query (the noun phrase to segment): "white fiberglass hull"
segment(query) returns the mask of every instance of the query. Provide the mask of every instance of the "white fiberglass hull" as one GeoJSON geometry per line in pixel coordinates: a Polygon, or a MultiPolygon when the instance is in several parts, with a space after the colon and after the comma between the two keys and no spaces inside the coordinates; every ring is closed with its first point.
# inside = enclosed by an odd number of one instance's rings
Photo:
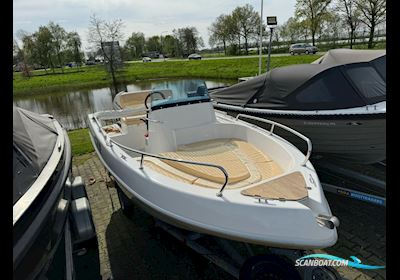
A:
{"type": "MultiPolygon", "coordinates": [[[[307,180],[309,197],[303,201],[259,200],[253,197],[247,197],[241,194],[239,189],[233,189],[225,190],[222,197],[216,197],[216,189],[204,188],[186,184],[165,176],[146,167],[140,169],[140,158],[131,157],[117,145],[108,145],[93,116],[89,114],[91,139],[100,158],[107,169],[115,178],[124,193],[151,215],[163,221],[176,226],[193,231],[250,243],[286,248],[311,249],[329,247],[336,243],[337,239],[336,227],[331,229],[317,222],[316,216],[321,215],[331,216],[332,215],[313,167],[309,161],[306,166],[295,166],[296,171],[300,171],[307,180]]],[[[252,128],[244,122],[229,120],[229,117],[220,115],[219,121],[230,123],[239,123],[252,133],[269,137],[266,131],[256,128],[252,128]]],[[[284,148],[300,159],[305,159],[303,155],[293,146],[282,139],[284,148]]]]}

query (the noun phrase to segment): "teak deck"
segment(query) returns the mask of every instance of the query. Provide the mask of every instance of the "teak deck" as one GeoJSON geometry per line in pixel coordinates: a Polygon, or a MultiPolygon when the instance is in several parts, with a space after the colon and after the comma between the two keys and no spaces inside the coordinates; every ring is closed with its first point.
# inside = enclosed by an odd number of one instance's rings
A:
{"type": "Polygon", "coordinates": [[[266,199],[285,200],[299,200],[307,197],[308,195],[305,182],[303,176],[300,172],[294,172],[289,174],[275,179],[241,191],[242,194],[244,195],[262,198],[266,199]]]}
{"type": "MultiPolygon", "coordinates": [[[[242,140],[234,139],[216,139],[179,146],[177,152],[171,152],[161,153],[162,156],[177,159],[216,164],[225,168],[229,177],[227,189],[243,188],[252,185],[252,187],[242,190],[242,195],[271,199],[299,200],[308,196],[305,180],[300,172],[294,172],[267,182],[268,179],[282,174],[283,172],[278,164],[253,145],[242,140]]],[[[219,169],[205,166],[201,166],[165,160],[160,160],[147,157],[144,161],[145,166],[149,167],[155,171],[174,179],[182,182],[203,187],[219,189],[226,178],[219,169]]]]}

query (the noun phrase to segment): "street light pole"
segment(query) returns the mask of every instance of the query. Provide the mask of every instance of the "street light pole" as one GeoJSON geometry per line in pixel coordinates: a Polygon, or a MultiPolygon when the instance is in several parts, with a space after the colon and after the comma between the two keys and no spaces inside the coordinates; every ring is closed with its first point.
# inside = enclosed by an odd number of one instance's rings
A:
{"type": "Polygon", "coordinates": [[[267,67],[266,71],[268,72],[270,67],[270,62],[271,46],[272,39],[273,29],[275,28],[270,28],[270,38],[269,40],[268,55],[267,67]]]}
{"type": "Polygon", "coordinates": [[[270,58],[271,50],[272,36],[274,27],[278,26],[277,25],[277,17],[275,16],[271,16],[267,17],[267,26],[271,27],[270,28],[270,36],[268,50],[268,56],[267,67],[266,71],[268,72],[270,67],[270,58]]]}
{"type": "Polygon", "coordinates": [[[165,62],[165,58],[163,50],[163,45],[162,34],[167,32],[169,31],[162,31],[160,35],[161,50],[164,60],[165,62]]]}
{"type": "Polygon", "coordinates": [[[259,47],[259,75],[261,74],[262,58],[262,31],[263,15],[263,0],[261,0],[261,9],[260,26],[260,30],[259,47]]]}

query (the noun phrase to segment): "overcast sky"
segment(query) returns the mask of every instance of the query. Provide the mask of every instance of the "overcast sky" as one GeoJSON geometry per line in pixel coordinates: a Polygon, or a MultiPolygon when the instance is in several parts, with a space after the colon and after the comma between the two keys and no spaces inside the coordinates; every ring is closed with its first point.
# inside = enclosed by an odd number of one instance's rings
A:
{"type": "MultiPolygon", "coordinates": [[[[30,32],[34,32],[42,25],[47,25],[49,21],[57,22],[68,31],[77,31],[83,40],[84,48],[88,47],[86,40],[90,17],[94,13],[101,18],[108,21],[118,18],[122,19],[125,24],[124,31],[126,40],[132,32],[143,32],[146,38],[155,35],[166,35],[172,33],[173,29],[189,26],[196,26],[207,47],[209,34],[208,28],[218,15],[230,13],[235,7],[250,4],[259,12],[262,0],[198,0],[194,1],[184,0],[85,0],[13,0],[13,22],[14,34],[20,29],[30,32]]],[[[296,0],[264,0],[263,17],[274,15],[278,17],[278,24],[285,21],[294,14],[296,0]]]]}

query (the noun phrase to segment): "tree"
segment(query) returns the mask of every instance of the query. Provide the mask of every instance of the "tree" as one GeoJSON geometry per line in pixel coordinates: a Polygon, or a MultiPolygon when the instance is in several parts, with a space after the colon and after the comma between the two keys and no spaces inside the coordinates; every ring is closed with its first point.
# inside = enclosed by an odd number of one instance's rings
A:
{"type": "Polygon", "coordinates": [[[92,15],[90,19],[90,23],[88,36],[88,40],[95,48],[100,49],[105,61],[108,70],[111,74],[114,88],[117,93],[117,89],[116,70],[123,65],[120,59],[120,49],[115,47],[118,42],[123,39],[123,35],[122,30],[124,25],[121,19],[117,19],[109,22],[107,22],[99,18],[95,15],[92,15]]]}
{"type": "Polygon", "coordinates": [[[291,43],[295,43],[298,39],[300,36],[300,30],[301,32],[300,24],[294,17],[290,17],[285,23],[280,26],[280,34],[283,39],[290,42],[291,43]]]}
{"type": "Polygon", "coordinates": [[[26,56],[23,49],[19,47],[19,46],[18,42],[17,42],[14,37],[13,42],[13,64],[16,64],[18,68],[19,67],[21,71],[23,76],[26,77],[30,78],[31,76],[31,72],[26,59],[26,56]]]}
{"type": "Polygon", "coordinates": [[[343,26],[346,26],[345,19],[339,15],[336,11],[336,10],[331,11],[333,12],[329,12],[324,16],[324,20],[320,30],[320,36],[325,39],[323,40],[330,41],[333,43],[333,47],[335,47],[338,39],[339,39],[339,35],[342,30],[343,26]]]}
{"type": "Polygon", "coordinates": [[[18,59],[18,53],[20,48],[19,48],[18,44],[15,39],[14,37],[13,40],[13,65],[17,64],[19,62],[18,59]]]}
{"type": "Polygon", "coordinates": [[[145,45],[145,37],[143,33],[141,32],[133,32],[132,34],[127,40],[125,44],[126,49],[129,51],[130,55],[134,58],[140,58],[143,53],[144,53],[145,45]]]}
{"type": "Polygon", "coordinates": [[[255,37],[259,34],[260,18],[258,14],[251,5],[247,4],[244,6],[235,8],[232,14],[234,21],[237,26],[238,30],[238,35],[243,37],[245,46],[246,55],[248,55],[248,49],[249,41],[255,37]]]}
{"type": "Polygon", "coordinates": [[[227,45],[226,45],[230,37],[228,25],[228,16],[222,14],[215,20],[209,28],[210,35],[209,40],[209,44],[212,45],[216,45],[220,43],[222,43],[225,56],[227,53],[227,45]]]}
{"type": "Polygon", "coordinates": [[[229,40],[231,43],[230,49],[233,50],[238,50],[237,54],[241,55],[241,35],[239,21],[238,23],[237,17],[234,17],[233,14],[229,14],[226,19],[226,23],[228,31],[229,36],[229,40]]]}
{"type": "Polygon", "coordinates": [[[297,18],[304,19],[311,33],[312,41],[313,46],[315,46],[315,37],[320,28],[323,19],[327,12],[327,8],[329,4],[330,4],[332,0],[297,0],[296,7],[296,11],[295,11],[297,18]]]}
{"type": "Polygon", "coordinates": [[[353,44],[355,41],[355,32],[359,25],[360,21],[360,17],[361,13],[359,7],[358,9],[357,1],[359,0],[337,0],[336,5],[336,10],[345,17],[345,21],[344,21],[348,28],[350,32],[349,36],[350,46],[351,50],[353,48],[353,44]]]}
{"type": "Polygon", "coordinates": [[[161,52],[161,46],[160,37],[156,35],[149,38],[148,39],[146,42],[146,47],[147,51],[152,51],[161,52]]]}
{"type": "Polygon", "coordinates": [[[199,34],[199,33],[195,27],[187,27],[183,28],[180,28],[176,30],[174,28],[173,32],[175,37],[178,41],[176,41],[176,47],[180,54],[181,55],[186,56],[197,51],[199,47],[203,47],[204,45],[203,41],[199,34]]]}
{"type": "Polygon", "coordinates": [[[170,35],[166,35],[163,39],[162,49],[163,53],[169,56],[177,56],[177,51],[175,48],[176,44],[176,38],[170,35]]]}
{"type": "Polygon", "coordinates": [[[68,60],[73,61],[75,62],[77,67],[79,68],[82,64],[84,60],[84,55],[82,51],[81,50],[81,40],[79,34],[76,32],[69,32],[66,36],[66,56],[68,60]]]}
{"type": "Polygon", "coordinates": [[[38,31],[33,34],[33,46],[30,47],[35,49],[30,50],[38,60],[39,64],[47,68],[49,65],[53,73],[55,73],[55,66],[53,60],[54,49],[53,46],[53,37],[48,27],[44,26],[40,26],[38,31]]]}
{"type": "Polygon", "coordinates": [[[279,26],[280,32],[280,33],[282,40],[286,41],[290,41],[291,44],[294,38],[294,35],[289,28],[289,21],[293,19],[292,17],[285,22],[283,24],[279,26]]]}
{"type": "Polygon", "coordinates": [[[370,50],[373,46],[374,33],[376,26],[385,21],[386,17],[386,0],[358,0],[357,5],[362,15],[361,20],[364,24],[368,26],[369,30],[369,36],[368,47],[370,50]]]}
{"type": "Polygon", "coordinates": [[[63,28],[59,25],[52,22],[50,22],[47,27],[50,33],[51,33],[52,45],[52,50],[55,54],[58,60],[58,63],[61,68],[63,73],[64,73],[63,67],[65,63],[63,54],[64,48],[65,50],[66,36],[67,34],[64,28],[63,28]]]}

